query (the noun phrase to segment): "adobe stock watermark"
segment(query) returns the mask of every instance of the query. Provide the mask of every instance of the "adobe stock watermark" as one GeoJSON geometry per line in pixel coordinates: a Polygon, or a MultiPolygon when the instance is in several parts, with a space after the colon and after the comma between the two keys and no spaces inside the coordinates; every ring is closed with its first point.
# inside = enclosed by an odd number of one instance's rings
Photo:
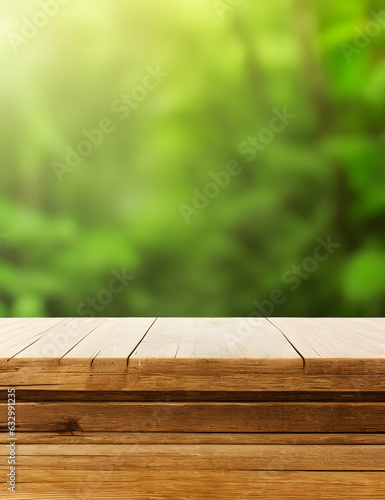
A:
{"type": "Polygon", "coordinates": [[[73,347],[73,343],[72,339],[77,339],[80,328],[84,329],[85,325],[84,318],[81,323],[78,324],[76,319],[72,319],[66,323],[63,328],[60,328],[55,331],[55,337],[46,342],[41,345],[39,350],[42,357],[50,357],[57,358],[61,352],[69,350],[73,347]]]}
{"type": "MultiPolygon", "coordinates": [[[[85,158],[91,155],[94,150],[103,143],[105,136],[110,135],[117,129],[113,119],[104,116],[99,122],[97,127],[91,130],[85,129],[82,130],[82,139],[73,147],[69,145],[65,147],[65,156],[64,163],[56,161],[52,162],[52,168],[59,182],[63,182],[65,175],[71,173],[78,167],[79,167],[85,158]]],[[[110,109],[113,114],[118,116],[121,121],[125,120],[129,115],[131,111],[136,109],[146,98],[150,92],[155,90],[170,73],[161,70],[159,65],[154,68],[150,66],[146,66],[146,74],[140,84],[134,87],[127,93],[122,93],[120,97],[114,100],[110,106],[110,109]]]]}
{"type": "MultiPolygon", "coordinates": [[[[238,175],[243,171],[243,167],[237,161],[233,160],[228,162],[225,169],[218,172],[211,171],[209,175],[211,178],[202,189],[194,188],[193,191],[192,205],[182,204],[179,205],[179,210],[186,224],[190,224],[192,215],[198,216],[209,205],[211,200],[217,197],[223,189],[229,185],[232,178],[238,175]]],[[[241,143],[238,148],[238,152],[243,156],[246,156],[246,160],[250,163],[255,159],[259,151],[263,151],[267,145],[271,144],[277,134],[282,132],[298,115],[287,112],[287,107],[284,107],[283,111],[273,108],[273,116],[270,121],[269,126],[262,129],[258,132],[257,136],[249,136],[247,140],[241,143]]]]}
{"type": "Polygon", "coordinates": [[[93,297],[88,297],[84,302],[80,303],[77,309],[78,316],[89,317],[94,317],[103,311],[105,307],[112,303],[114,296],[123,292],[128,285],[130,281],[134,280],[136,276],[127,275],[125,268],[119,272],[115,270],[111,271],[112,276],[106,288],[102,289],[93,297]]]}
{"type": "MultiPolygon", "coordinates": [[[[328,234],[327,238],[319,237],[315,240],[317,244],[314,249],[312,255],[305,258],[300,265],[293,265],[281,275],[282,284],[289,285],[289,291],[294,292],[299,289],[302,283],[307,280],[318,270],[319,266],[330,258],[341,245],[332,241],[332,236],[328,234]]],[[[238,326],[237,333],[226,336],[226,341],[229,347],[233,347],[244,344],[245,340],[245,335],[252,337],[253,330],[261,324],[262,318],[272,316],[277,306],[282,305],[288,299],[288,293],[281,288],[277,288],[272,291],[267,299],[260,301],[255,301],[252,303],[255,308],[248,316],[248,318],[242,318],[238,326]]]]}
{"type": "Polygon", "coordinates": [[[281,112],[276,108],[273,109],[273,117],[270,119],[269,126],[261,129],[256,136],[249,136],[246,141],[242,142],[239,146],[238,151],[241,155],[246,156],[246,160],[249,162],[253,161],[256,157],[258,153],[264,151],[267,145],[271,144],[276,136],[278,134],[282,133],[291,123],[297,116],[297,114],[289,113],[286,105],[281,112]]]}
{"type": "Polygon", "coordinates": [[[230,183],[231,177],[239,175],[243,170],[238,161],[231,161],[226,165],[226,169],[218,172],[211,171],[209,174],[211,181],[207,182],[204,187],[200,190],[194,187],[193,192],[194,196],[192,201],[192,205],[180,204],[179,207],[180,212],[186,224],[191,224],[191,215],[199,215],[210,203],[210,201],[218,196],[222,189],[225,189],[230,183]]]}
{"type": "MultiPolygon", "coordinates": [[[[297,291],[302,283],[310,278],[318,269],[320,264],[328,260],[341,245],[340,243],[334,243],[330,234],[325,238],[319,237],[316,239],[317,245],[314,249],[313,255],[305,258],[300,265],[292,265],[282,276],[282,282],[287,285],[290,285],[289,289],[291,293],[297,291]]],[[[287,299],[287,294],[281,289],[274,289],[271,293],[269,298],[261,302],[256,301],[252,302],[256,309],[252,314],[260,315],[267,317],[272,315],[276,306],[283,304],[287,299]]]]}
{"type": "Polygon", "coordinates": [[[8,491],[16,493],[16,475],[17,477],[16,468],[17,463],[16,450],[17,441],[16,430],[16,392],[15,388],[8,388],[8,441],[7,445],[8,449],[8,459],[9,471],[6,476],[7,478],[8,491]]]}
{"type": "Polygon", "coordinates": [[[374,37],[378,36],[385,26],[385,10],[376,13],[374,10],[370,12],[372,19],[367,22],[363,29],[356,27],[355,29],[356,35],[354,38],[353,43],[341,43],[340,46],[342,52],[347,62],[350,63],[354,55],[360,54],[370,43],[374,37]]]}
{"type": "Polygon", "coordinates": [[[84,328],[84,318],[93,318],[100,313],[113,301],[113,297],[123,292],[131,281],[136,278],[128,274],[125,268],[120,271],[114,270],[111,271],[111,278],[106,287],[102,289],[93,297],[89,296],[84,302],[80,303],[77,309],[77,314],[83,318],[73,319],[66,324],[62,332],[58,332],[54,339],[46,343],[42,346],[41,353],[43,357],[56,357],[58,352],[62,352],[66,348],[70,349],[73,345],[71,339],[77,337],[80,328],[84,328]]]}
{"type": "Polygon", "coordinates": [[[47,26],[51,19],[55,18],[59,13],[63,5],[64,6],[71,2],[73,0],[43,0],[39,2],[40,10],[36,11],[31,18],[23,17],[21,19],[21,29],[20,34],[12,32],[8,34],[8,39],[15,53],[20,53],[21,48],[29,44],[38,34],[40,30],[47,26]]]}
{"type": "Polygon", "coordinates": [[[222,21],[225,19],[225,15],[230,12],[233,12],[235,8],[241,5],[244,1],[245,0],[214,0],[213,2],[213,6],[219,19],[222,21]]]}

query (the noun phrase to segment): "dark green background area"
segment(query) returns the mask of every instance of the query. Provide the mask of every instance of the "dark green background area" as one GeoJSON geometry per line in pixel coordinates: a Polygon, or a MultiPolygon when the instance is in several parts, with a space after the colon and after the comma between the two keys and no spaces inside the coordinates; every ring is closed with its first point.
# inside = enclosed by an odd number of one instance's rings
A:
{"type": "Polygon", "coordinates": [[[264,312],[276,316],[382,316],[385,312],[385,51],[385,3],[378,1],[246,0],[220,14],[212,0],[186,0],[163,2],[148,0],[95,2],[90,0],[72,0],[16,52],[10,43],[10,32],[20,34],[26,18],[31,20],[40,8],[38,2],[1,2],[0,146],[1,150],[0,220],[0,316],[71,316],[94,314],[104,316],[245,316],[264,312]],[[81,163],[59,181],[52,166],[54,162],[65,163],[66,147],[76,148],[85,129],[94,130],[105,116],[113,121],[114,129],[81,163]],[[148,68],[158,66],[169,75],[123,120],[110,108],[113,102],[142,83],[148,68]],[[193,206],[194,190],[203,191],[212,180],[210,173],[224,171],[229,161],[237,161],[242,170],[186,223],[181,213],[181,204],[193,206]],[[269,125],[275,109],[286,109],[297,117],[250,161],[240,150],[240,145],[269,125]],[[295,266],[309,266],[319,240],[329,238],[340,246],[294,284],[295,266]],[[356,35],[371,27],[372,12],[379,13],[379,32],[364,42],[356,35]],[[123,270],[134,279],[111,291],[111,277],[123,270]],[[270,307],[272,292],[277,303],[270,307]]]}

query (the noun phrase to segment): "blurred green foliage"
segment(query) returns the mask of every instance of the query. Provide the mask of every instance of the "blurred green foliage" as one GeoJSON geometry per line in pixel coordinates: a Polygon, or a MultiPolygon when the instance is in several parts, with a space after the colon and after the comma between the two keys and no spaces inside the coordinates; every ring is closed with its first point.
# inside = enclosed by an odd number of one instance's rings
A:
{"type": "Polygon", "coordinates": [[[382,316],[385,312],[385,126],[385,13],[382,1],[274,0],[268,2],[242,1],[238,7],[217,10],[220,3],[209,0],[184,0],[165,2],[150,0],[70,1],[44,25],[44,17],[36,17],[41,1],[1,1],[0,28],[2,77],[0,83],[0,143],[2,154],[0,198],[0,316],[75,316],[81,313],[80,305],[108,288],[112,272],[124,270],[135,277],[122,291],[98,298],[97,316],[247,316],[276,289],[282,290],[285,300],[274,307],[273,316],[382,316]],[[106,116],[114,125],[114,130],[60,182],[52,166],[53,162],[65,163],[66,147],[75,148],[84,137],[82,131],[95,129],[106,116]],[[243,170],[186,224],[179,205],[193,206],[194,188],[202,191],[211,180],[209,173],[223,171],[233,159],[243,170]],[[313,254],[318,239],[329,236],[341,246],[293,291],[283,280],[284,274],[313,254]],[[250,161],[239,151],[240,145],[268,125],[275,109],[285,109],[297,117],[250,161]],[[123,120],[111,108],[113,102],[142,83],[149,67],[158,67],[169,75],[123,120]],[[16,48],[11,32],[20,36],[27,20],[39,20],[43,26],[16,48]],[[381,30],[367,40],[357,39],[375,13],[381,30]]]}

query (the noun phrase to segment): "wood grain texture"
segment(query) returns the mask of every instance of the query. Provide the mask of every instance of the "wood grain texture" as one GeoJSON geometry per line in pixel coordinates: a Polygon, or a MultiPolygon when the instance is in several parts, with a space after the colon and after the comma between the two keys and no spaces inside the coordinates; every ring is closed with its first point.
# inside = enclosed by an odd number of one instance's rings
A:
{"type": "Polygon", "coordinates": [[[0,369],[4,368],[12,358],[30,346],[32,346],[48,333],[55,327],[59,327],[65,324],[67,320],[57,318],[57,319],[20,320],[11,321],[7,320],[4,323],[0,320],[0,349],[1,347],[0,369]]]}
{"type": "Polygon", "coordinates": [[[305,360],[305,369],[307,373],[362,373],[366,371],[368,376],[376,376],[385,373],[385,319],[376,318],[270,318],[271,323],[277,327],[297,350],[305,360]]]}
{"type": "MultiPolygon", "coordinates": [[[[11,496],[16,499],[136,498],[141,499],[310,499],[354,499],[385,498],[385,319],[261,319],[157,318],[0,319],[0,429],[6,431],[8,387],[16,387],[17,441],[17,493],[11,496]]],[[[0,469],[3,475],[8,471],[7,433],[0,436],[0,469]]]]}
{"type": "Polygon", "coordinates": [[[29,326],[42,320],[38,318],[1,318],[0,323],[0,338],[10,331],[15,332],[15,328],[21,328],[26,325],[29,326]]]}
{"type": "Polygon", "coordinates": [[[329,432],[333,433],[368,432],[376,433],[385,432],[385,403],[162,403],[142,403],[90,402],[85,405],[81,403],[19,403],[17,407],[18,432],[70,432],[74,430],[89,432],[240,432],[329,432]]]}
{"type": "MultiPolygon", "coordinates": [[[[181,445],[190,444],[197,444],[270,445],[385,445],[385,434],[365,433],[264,433],[192,433],[184,432],[180,433],[160,432],[98,432],[88,433],[74,430],[61,433],[37,432],[39,433],[18,432],[18,444],[46,444],[69,445],[100,444],[173,444],[181,445]]],[[[6,444],[9,442],[7,433],[0,433],[0,444],[6,444]]]]}
{"type": "MultiPolygon", "coordinates": [[[[58,469],[58,463],[63,471],[104,470],[107,466],[109,470],[122,472],[136,469],[173,470],[290,470],[304,471],[308,470],[319,471],[331,470],[348,471],[358,470],[373,471],[385,471],[385,445],[299,445],[265,445],[183,444],[166,444],[154,445],[150,444],[122,445],[118,444],[76,445],[32,445],[18,445],[17,454],[18,474],[22,468],[35,471],[36,477],[44,477],[40,471],[47,469],[58,469]]],[[[51,477],[51,481],[70,481],[71,473],[63,474],[57,471],[51,477]]],[[[9,466],[3,465],[0,469],[7,470],[9,466]]],[[[116,480],[124,480],[123,473],[116,480]]],[[[3,447],[3,455],[7,450],[3,447]]]]}
{"type": "Polygon", "coordinates": [[[157,362],[153,368],[148,362],[144,365],[128,366],[126,374],[97,372],[73,373],[68,367],[56,366],[49,371],[41,370],[37,367],[32,370],[27,367],[17,369],[0,369],[0,390],[4,391],[11,387],[24,391],[48,390],[53,391],[136,391],[166,392],[171,391],[213,391],[230,392],[239,390],[248,391],[304,391],[322,392],[331,390],[342,392],[374,392],[385,391],[385,377],[379,373],[345,374],[325,374],[315,375],[301,372],[297,373],[285,371],[272,373],[259,373],[252,363],[241,360],[231,360],[219,376],[218,371],[220,365],[202,360],[198,371],[189,364],[171,364],[160,366],[157,362]]]}
{"type": "Polygon", "coordinates": [[[48,320],[32,325],[26,326],[26,331],[16,330],[16,336],[21,339],[17,344],[9,345],[5,352],[5,357],[3,350],[1,353],[0,367],[2,371],[16,371],[25,366],[27,370],[34,373],[41,373],[41,371],[49,369],[56,369],[60,363],[60,359],[79,342],[88,335],[99,325],[105,320],[101,319],[88,318],[83,320],[75,319],[48,320]],[[10,359],[7,357],[11,355],[10,359]]]}
{"type": "Polygon", "coordinates": [[[2,347],[0,363],[0,390],[12,386],[29,390],[42,389],[60,391],[207,391],[252,391],[257,389],[263,391],[385,391],[384,352],[385,319],[260,319],[251,323],[245,318],[218,319],[202,318],[159,318],[154,322],[154,318],[108,319],[79,318],[62,320],[4,320],[2,327],[0,322],[0,343],[2,347]]]}
{"type": "Polygon", "coordinates": [[[252,359],[257,363],[272,363],[282,361],[288,366],[302,365],[300,357],[290,345],[281,333],[264,318],[260,318],[252,329],[244,318],[159,318],[132,355],[129,360],[167,359],[185,360],[208,359],[252,359]]]}
{"type": "Polygon", "coordinates": [[[60,361],[61,365],[73,368],[83,368],[95,372],[108,370],[119,373],[125,373],[127,368],[128,358],[146,334],[155,320],[155,318],[109,318],[95,328],[92,333],[84,338],[68,352],[65,355],[60,361]]]}
{"type": "Polygon", "coordinates": [[[301,472],[279,471],[275,472],[241,471],[163,471],[149,470],[140,472],[128,471],[124,473],[125,481],[111,480],[112,471],[91,471],[74,475],[69,482],[36,482],[37,478],[31,474],[18,484],[17,494],[11,496],[17,500],[48,499],[52,500],[59,499],[64,500],[97,498],[101,500],[115,498],[122,499],[188,500],[217,499],[248,500],[258,498],[272,500],[292,499],[303,500],[314,500],[347,499],[352,500],[385,499],[385,472],[301,472]]]}

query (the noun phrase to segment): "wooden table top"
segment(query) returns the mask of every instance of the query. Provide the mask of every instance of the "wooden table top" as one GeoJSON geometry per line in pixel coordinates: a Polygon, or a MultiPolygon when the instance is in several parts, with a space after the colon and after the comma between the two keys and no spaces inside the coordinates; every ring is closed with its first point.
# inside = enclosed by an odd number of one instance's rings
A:
{"type": "Polygon", "coordinates": [[[320,318],[46,318],[0,319],[0,387],[49,388],[56,390],[195,390],[199,391],[220,390],[228,391],[251,390],[330,390],[373,391],[385,389],[385,319],[320,318]]]}

